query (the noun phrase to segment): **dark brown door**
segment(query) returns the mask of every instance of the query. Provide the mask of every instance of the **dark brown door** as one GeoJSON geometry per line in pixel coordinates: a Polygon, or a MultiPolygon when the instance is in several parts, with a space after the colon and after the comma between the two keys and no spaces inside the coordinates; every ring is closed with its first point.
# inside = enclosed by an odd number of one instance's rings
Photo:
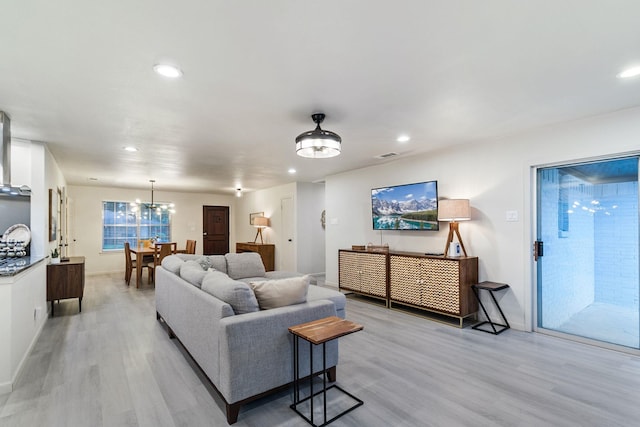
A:
{"type": "Polygon", "coordinates": [[[229,206],[203,206],[203,255],[221,255],[229,252],[229,206]]]}

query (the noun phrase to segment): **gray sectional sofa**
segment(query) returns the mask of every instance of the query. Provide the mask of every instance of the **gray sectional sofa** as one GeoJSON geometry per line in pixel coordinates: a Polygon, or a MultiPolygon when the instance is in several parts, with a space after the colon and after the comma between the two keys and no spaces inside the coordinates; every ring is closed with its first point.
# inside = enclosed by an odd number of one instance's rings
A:
{"type": "MultiPolygon", "coordinates": [[[[293,381],[292,354],[292,337],[287,327],[330,316],[345,317],[345,296],[339,292],[313,285],[296,288],[298,292],[288,292],[288,283],[308,280],[309,276],[278,271],[265,272],[259,253],[246,253],[207,256],[178,254],[166,257],[156,271],[156,303],[157,319],[166,323],[170,338],[176,336],[209,379],[225,402],[228,424],[236,423],[241,405],[287,386],[293,381]],[[271,294],[268,301],[260,290],[267,289],[271,294]],[[261,309],[261,305],[274,304],[280,307],[261,309]],[[281,294],[272,292],[279,290],[278,286],[287,291],[281,294]],[[262,286],[253,290],[262,281],[262,286]],[[300,289],[307,295],[302,295],[300,289]]],[[[327,376],[334,381],[338,356],[338,344],[336,340],[327,344],[327,376]]],[[[309,346],[301,346],[301,377],[309,375],[309,346]]],[[[314,350],[314,375],[322,371],[321,345],[314,350]]]]}

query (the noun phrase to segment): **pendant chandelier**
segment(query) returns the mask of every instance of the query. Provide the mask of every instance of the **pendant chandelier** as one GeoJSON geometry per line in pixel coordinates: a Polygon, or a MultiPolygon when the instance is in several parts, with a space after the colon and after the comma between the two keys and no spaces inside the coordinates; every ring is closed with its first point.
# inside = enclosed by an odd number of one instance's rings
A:
{"type": "Polygon", "coordinates": [[[134,212],[138,211],[141,207],[145,207],[150,210],[155,210],[157,214],[161,214],[163,211],[167,211],[173,214],[176,212],[174,203],[168,203],[156,204],[154,201],[154,186],[155,180],[148,180],[151,184],[151,203],[143,203],[140,199],[136,199],[136,201],[131,203],[132,208],[130,209],[134,212]]]}
{"type": "Polygon", "coordinates": [[[299,156],[309,158],[327,158],[336,156],[341,153],[341,137],[333,132],[321,129],[320,124],[325,119],[325,114],[321,113],[315,113],[310,117],[317,125],[314,130],[302,133],[296,139],[296,152],[299,156]]]}

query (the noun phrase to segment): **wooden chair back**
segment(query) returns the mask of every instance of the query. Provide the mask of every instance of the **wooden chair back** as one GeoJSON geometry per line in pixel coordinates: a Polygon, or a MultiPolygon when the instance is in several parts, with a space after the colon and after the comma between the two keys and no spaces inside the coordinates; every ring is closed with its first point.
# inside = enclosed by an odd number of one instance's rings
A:
{"type": "Polygon", "coordinates": [[[124,244],[125,264],[125,281],[128,285],[130,280],[130,279],[133,268],[133,262],[131,256],[130,246],[129,242],[125,242],[124,244]]]}
{"type": "Polygon", "coordinates": [[[126,264],[125,264],[128,269],[131,268],[133,263],[132,262],[130,246],[129,242],[125,242],[124,245],[125,260],[126,264]]]}
{"type": "Polygon", "coordinates": [[[177,243],[172,242],[170,243],[155,243],[155,255],[154,260],[155,266],[160,265],[165,256],[177,253],[177,243]]]}
{"type": "Polygon", "coordinates": [[[186,249],[185,253],[188,254],[195,254],[196,244],[196,240],[187,240],[186,243],[186,249]]]}

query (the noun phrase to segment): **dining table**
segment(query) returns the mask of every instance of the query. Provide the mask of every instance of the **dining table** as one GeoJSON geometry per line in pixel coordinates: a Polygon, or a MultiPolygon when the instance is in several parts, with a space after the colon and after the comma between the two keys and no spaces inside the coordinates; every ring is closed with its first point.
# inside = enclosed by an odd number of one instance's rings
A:
{"type": "Polygon", "coordinates": [[[136,256],[136,287],[139,287],[140,282],[142,277],[143,261],[145,256],[155,256],[155,246],[140,246],[136,247],[134,246],[130,248],[130,252],[134,253],[136,256]]]}
{"type": "MultiPolygon", "coordinates": [[[[130,251],[136,255],[136,287],[140,287],[139,286],[140,281],[141,283],[144,258],[146,256],[155,256],[155,245],[152,244],[148,246],[141,245],[137,246],[130,247],[130,251]]],[[[186,253],[186,248],[181,250],[177,250],[176,253],[186,253]]]]}

